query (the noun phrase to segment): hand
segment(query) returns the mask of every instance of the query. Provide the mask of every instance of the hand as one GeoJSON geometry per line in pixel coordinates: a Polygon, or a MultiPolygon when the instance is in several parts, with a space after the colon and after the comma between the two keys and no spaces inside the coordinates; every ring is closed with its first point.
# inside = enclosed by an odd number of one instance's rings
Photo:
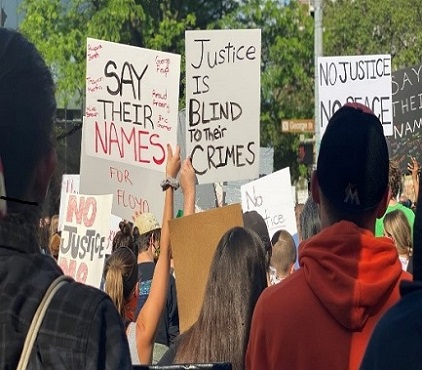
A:
{"type": "Polygon", "coordinates": [[[180,151],[180,147],[178,146],[177,145],[174,154],[171,147],[168,143],[167,145],[167,149],[168,155],[167,159],[166,172],[167,177],[171,177],[176,178],[181,166],[180,151]]]}
{"type": "Polygon", "coordinates": [[[415,157],[411,157],[411,163],[408,163],[407,167],[410,172],[411,172],[412,176],[413,177],[417,177],[419,169],[419,165],[415,157]]]}
{"type": "Polygon", "coordinates": [[[137,210],[136,210],[134,214],[133,213],[132,218],[133,222],[135,222],[138,216],[139,216],[143,213],[141,211],[137,210]]]}
{"type": "Polygon", "coordinates": [[[196,183],[196,178],[195,171],[192,165],[190,156],[185,161],[184,159],[180,172],[179,182],[183,193],[185,194],[190,191],[195,189],[196,183]]]}

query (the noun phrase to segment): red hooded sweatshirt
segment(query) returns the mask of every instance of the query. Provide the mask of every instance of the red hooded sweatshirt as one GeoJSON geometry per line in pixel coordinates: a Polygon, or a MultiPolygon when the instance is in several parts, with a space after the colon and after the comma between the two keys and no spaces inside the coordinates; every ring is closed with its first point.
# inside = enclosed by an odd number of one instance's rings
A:
{"type": "Polygon", "coordinates": [[[361,228],[350,222],[342,221],[322,230],[319,234],[301,244],[299,260],[301,268],[279,284],[265,290],[258,301],[254,312],[246,358],[246,370],[277,369],[297,370],[304,369],[358,369],[371,334],[375,325],[384,312],[399,299],[399,283],[401,279],[411,280],[411,275],[402,271],[396,248],[389,238],[377,238],[369,231],[361,228]]]}

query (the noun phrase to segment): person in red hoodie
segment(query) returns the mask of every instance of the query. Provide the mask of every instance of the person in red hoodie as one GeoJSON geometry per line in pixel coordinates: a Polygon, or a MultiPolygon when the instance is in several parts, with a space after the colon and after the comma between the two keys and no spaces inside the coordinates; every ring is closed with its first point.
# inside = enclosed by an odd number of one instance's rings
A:
{"type": "Polygon", "coordinates": [[[388,174],[389,168],[388,150],[381,123],[368,107],[354,102],[341,107],[330,120],[321,142],[317,168],[312,177],[311,188],[314,201],[319,204],[322,231],[302,243],[299,250],[300,268],[281,283],[265,290],[259,299],[254,311],[245,364],[247,370],[272,369],[358,369],[372,331],[383,313],[399,299],[399,284],[402,279],[411,279],[411,275],[402,271],[393,241],[387,238],[376,238],[374,234],[376,218],[384,214],[389,198],[388,174]]]}

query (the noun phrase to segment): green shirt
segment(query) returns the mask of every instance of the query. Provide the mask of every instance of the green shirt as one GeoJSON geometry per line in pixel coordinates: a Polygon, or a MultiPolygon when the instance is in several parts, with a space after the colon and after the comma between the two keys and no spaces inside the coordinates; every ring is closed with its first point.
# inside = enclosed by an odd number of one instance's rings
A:
{"type": "Polygon", "coordinates": [[[383,236],[384,234],[384,226],[383,222],[384,220],[385,214],[389,213],[395,210],[401,210],[405,215],[409,222],[411,228],[412,240],[413,238],[413,227],[415,216],[414,212],[409,208],[399,203],[395,204],[397,205],[392,206],[388,206],[386,212],[382,218],[376,220],[375,231],[375,236],[383,236]]]}

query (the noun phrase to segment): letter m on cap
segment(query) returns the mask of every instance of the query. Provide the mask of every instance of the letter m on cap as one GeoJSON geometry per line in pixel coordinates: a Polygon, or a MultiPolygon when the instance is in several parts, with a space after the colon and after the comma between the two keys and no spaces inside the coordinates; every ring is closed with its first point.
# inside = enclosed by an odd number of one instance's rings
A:
{"type": "Polygon", "coordinates": [[[344,200],[344,203],[347,203],[351,205],[360,205],[360,201],[358,191],[356,185],[348,183],[350,184],[346,187],[345,192],[346,196],[344,200]]]}

